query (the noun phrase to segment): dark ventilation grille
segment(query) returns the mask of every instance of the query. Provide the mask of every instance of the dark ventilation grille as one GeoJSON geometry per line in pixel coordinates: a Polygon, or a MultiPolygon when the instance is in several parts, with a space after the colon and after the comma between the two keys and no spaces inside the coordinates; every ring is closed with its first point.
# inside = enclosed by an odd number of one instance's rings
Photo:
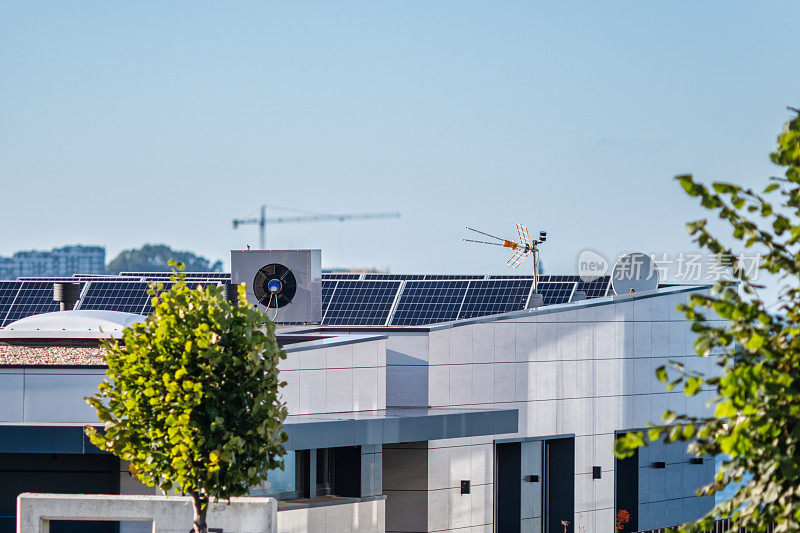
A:
{"type": "Polygon", "coordinates": [[[272,308],[279,308],[284,306],[291,302],[296,292],[297,286],[296,279],[290,269],[283,265],[274,263],[264,266],[257,272],[253,282],[253,289],[256,297],[262,305],[272,308]]]}

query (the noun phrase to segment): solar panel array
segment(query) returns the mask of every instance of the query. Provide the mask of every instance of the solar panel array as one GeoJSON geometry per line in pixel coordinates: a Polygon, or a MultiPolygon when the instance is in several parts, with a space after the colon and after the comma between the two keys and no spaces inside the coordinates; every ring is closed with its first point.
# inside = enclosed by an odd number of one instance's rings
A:
{"type": "Polygon", "coordinates": [[[100,281],[91,283],[85,294],[80,301],[79,308],[85,310],[107,310],[131,313],[142,314],[149,297],[147,293],[147,283],[139,281],[117,282],[110,282],[100,281]]]}
{"type": "Polygon", "coordinates": [[[0,327],[5,326],[6,324],[6,316],[11,308],[22,284],[20,281],[0,281],[0,327]]]}
{"type": "Polygon", "coordinates": [[[410,281],[406,282],[391,320],[391,325],[412,326],[452,321],[457,319],[460,309],[470,282],[463,280],[440,280],[438,281],[410,281]]]}
{"type": "MultiPolygon", "coordinates": [[[[528,305],[532,291],[532,275],[508,275],[498,276],[430,274],[356,274],[334,273],[323,275],[322,287],[323,325],[374,326],[418,326],[521,310],[528,305]]],[[[168,272],[126,272],[115,276],[90,275],[67,277],[26,278],[15,281],[0,281],[0,327],[25,316],[58,310],[59,306],[53,299],[53,282],[77,282],[81,284],[81,297],[75,309],[112,310],[147,315],[153,310],[147,290],[149,281],[163,281],[166,290],[170,285],[168,272]]],[[[585,291],[588,299],[606,296],[609,284],[608,275],[586,283],[577,276],[540,275],[539,293],[543,295],[545,306],[569,302],[576,290],[585,291]]],[[[220,284],[229,281],[229,273],[194,273],[187,273],[187,281],[192,285],[220,284]]]]}
{"type": "MultiPolygon", "coordinates": [[[[229,281],[231,278],[231,274],[222,272],[183,272],[187,279],[212,280],[229,281]]],[[[118,275],[121,277],[136,277],[148,280],[161,280],[168,281],[173,274],[172,272],[122,272],[118,275]]]]}
{"type": "MultiPolygon", "coordinates": [[[[60,304],[53,300],[53,283],[49,281],[21,281],[18,291],[3,320],[3,327],[9,323],[31,315],[57,311],[60,309],[60,304]]],[[[81,290],[85,285],[81,283],[81,290]]]]}
{"type": "Polygon", "coordinates": [[[350,280],[356,280],[361,279],[362,275],[355,273],[324,273],[323,276],[324,279],[328,279],[337,280],[341,279],[350,280]]]}
{"type": "Polygon", "coordinates": [[[478,280],[470,282],[470,286],[460,310],[459,315],[460,319],[470,318],[502,313],[523,309],[526,305],[532,288],[532,280],[517,279],[509,280],[478,280]]]}
{"type": "MultiPolygon", "coordinates": [[[[580,276],[574,275],[541,275],[539,278],[540,282],[577,282],[576,291],[584,291],[587,298],[596,298],[608,295],[610,284],[610,275],[600,276],[593,280],[589,281],[584,281],[580,276]]],[[[533,275],[490,275],[489,279],[495,280],[510,279],[533,279],[533,275]]]]}
{"type": "Polygon", "coordinates": [[[372,326],[385,325],[391,309],[401,286],[401,282],[396,280],[382,281],[338,280],[336,287],[329,299],[323,319],[323,324],[336,325],[357,325],[372,326]]]}
{"type": "Polygon", "coordinates": [[[538,291],[543,297],[543,305],[553,305],[570,301],[573,293],[575,291],[577,284],[576,282],[540,282],[538,285],[538,291]]]}

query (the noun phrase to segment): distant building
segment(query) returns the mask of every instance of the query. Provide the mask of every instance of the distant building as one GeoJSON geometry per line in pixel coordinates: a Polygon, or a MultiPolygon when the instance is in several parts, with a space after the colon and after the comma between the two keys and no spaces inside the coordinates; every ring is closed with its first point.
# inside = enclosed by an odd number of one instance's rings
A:
{"type": "Polygon", "coordinates": [[[72,245],[54,249],[50,251],[21,251],[16,253],[11,257],[0,257],[0,279],[12,280],[24,276],[70,276],[75,273],[90,274],[105,274],[105,247],[93,246],[72,245]]]}

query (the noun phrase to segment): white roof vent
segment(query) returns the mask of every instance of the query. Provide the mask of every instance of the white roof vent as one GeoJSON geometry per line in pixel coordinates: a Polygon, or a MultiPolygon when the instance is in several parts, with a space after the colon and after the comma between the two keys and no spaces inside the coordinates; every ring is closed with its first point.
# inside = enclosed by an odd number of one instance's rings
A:
{"type": "Polygon", "coordinates": [[[4,329],[0,329],[0,342],[4,339],[86,339],[121,338],[123,329],[136,323],[144,322],[145,317],[141,315],[114,311],[92,310],[72,310],[38,314],[29,316],[10,323],[4,329]]]}

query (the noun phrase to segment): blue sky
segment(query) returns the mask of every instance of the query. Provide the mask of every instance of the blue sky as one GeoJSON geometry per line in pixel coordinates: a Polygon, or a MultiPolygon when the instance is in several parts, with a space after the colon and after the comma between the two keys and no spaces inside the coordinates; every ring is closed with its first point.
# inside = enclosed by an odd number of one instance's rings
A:
{"type": "Polygon", "coordinates": [[[461,0],[374,2],[0,2],[0,178],[2,194],[0,254],[77,243],[106,245],[110,258],[122,249],[156,241],[228,261],[230,249],[258,242],[255,226],[232,231],[230,219],[255,214],[262,203],[320,212],[402,211],[403,219],[352,223],[276,225],[269,229],[268,244],[275,248],[321,247],[325,266],[378,266],[397,272],[504,272],[506,253],[461,242],[465,224],[512,236],[515,221],[550,233],[542,255],[547,272],[574,272],[578,251],[590,246],[610,257],[627,250],[677,253],[691,248],[683,223],[702,214],[671,178],[688,170],[705,179],[727,179],[757,186],[774,172],[767,157],[790,105],[800,106],[800,73],[795,22],[800,15],[798,2],[527,2],[461,0]]]}

